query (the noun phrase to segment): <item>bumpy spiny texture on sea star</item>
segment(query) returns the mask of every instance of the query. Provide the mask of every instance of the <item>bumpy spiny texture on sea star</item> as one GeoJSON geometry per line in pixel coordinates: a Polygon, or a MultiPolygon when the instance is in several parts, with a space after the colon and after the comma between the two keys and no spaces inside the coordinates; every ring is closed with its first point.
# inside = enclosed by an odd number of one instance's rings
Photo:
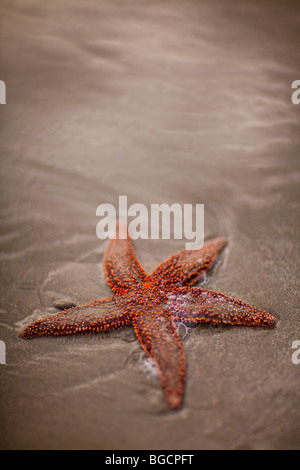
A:
{"type": "Polygon", "coordinates": [[[206,323],[252,326],[271,326],[275,324],[275,318],[268,313],[239,300],[231,298],[223,294],[192,286],[211,268],[218,254],[227,245],[224,237],[207,242],[200,250],[183,250],[174,255],[157,267],[151,275],[147,274],[136,259],[128,232],[125,226],[119,223],[116,233],[116,238],[111,240],[104,257],[104,271],[114,296],[101,300],[96,300],[85,305],[71,308],[59,313],[41,319],[28,325],[21,333],[22,338],[32,338],[45,335],[58,335],[79,334],[97,332],[131,324],[146,354],[154,360],[159,371],[161,382],[164,389],[167,402],[171,408],[178,408],[182,402],[185,381],[186,361],[177,330],[177,322],[206,323]]]}

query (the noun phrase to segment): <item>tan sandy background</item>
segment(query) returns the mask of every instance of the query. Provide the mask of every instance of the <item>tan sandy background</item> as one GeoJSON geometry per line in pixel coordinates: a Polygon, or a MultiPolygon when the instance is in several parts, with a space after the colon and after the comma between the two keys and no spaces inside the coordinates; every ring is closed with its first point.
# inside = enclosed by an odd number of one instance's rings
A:
{"type": "MultiPolygon", "coordinates": [[[[7,104],[0,107],[1,195],[1,233],[0,240],[1,286],[0,339],[6,343],[6,365],[0,365],[1,420],[1,449],[267,449],[300,448],[299,365],[292,364],[292,342],[299,339],[299,126],[300,106],[291,103],[291,83],[300,77],[299,32],[300,28],[299,3],[291,1],[170,0],[149,2],[133,0],[45,1],[2,0],[0,5],[1,31],[0,79],[7,84],[7,104]],[[103,203],[117,204],[119,195],[127,195],[129,204],[178,203],[205,204],[205,237],[226,236],[230,242],[213,276],[207,280],[208,287],[242,299],[274,314],[278,320],[276,329],[224,328],[199,327],[183,340],[188,366],[184,406],[178,413],[167,410],[161,388],[145,370],[145,360],[130,328],[94,336],[47,338],[25,341],[19,337],[20,328],[32,318],[54,311],[53,302],[62,297],[81,303],[110,294],[102,269],[102,256],[108,242],[96,238],[96,207],[103,203]]],[[[136,240],[136,252],[148,271],[185,244],[180,240],[136,240]]]]}

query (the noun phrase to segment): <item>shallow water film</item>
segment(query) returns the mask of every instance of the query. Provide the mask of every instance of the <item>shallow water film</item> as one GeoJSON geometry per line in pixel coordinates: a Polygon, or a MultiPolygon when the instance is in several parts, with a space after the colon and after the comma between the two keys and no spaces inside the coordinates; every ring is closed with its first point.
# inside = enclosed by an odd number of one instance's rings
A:
{"type": "MultiPolygon", "coordinates": [[[[120,0],[82,1],[2,0],[0,6],[1,28],[0,81],[0,107],[1,221],[0,244],[1,281],[0,286],[1,396],[1,449],[300,449],[300,370],[299,273],[300,93],[291,85],[300,78],[300,3],[292,1],[175,0],[157,1],[120,0]],[[168,409],[153,363],[144,355],[131,327],[93,335],[37,338],[26,342],[18,333],[31,321],[58,311],[55,306],[79,304],[111,295],[101,264],[108,241],[97,238],[97,206],[108,203],[117,207],[120,196],[127,196],[129,205],[140,203],[150,210],[151,204],[204,204],[204,238],[226,237],[229,242],[212,274],[203,280],[205,287],[248,302],[275,315],[276,328],[179,327],[188,366],[183,407],[175,412],[168,409]]],[[[185,245],[186,239],[137,239],[134,243],[137,257],[148,272],[185,245]]]]}

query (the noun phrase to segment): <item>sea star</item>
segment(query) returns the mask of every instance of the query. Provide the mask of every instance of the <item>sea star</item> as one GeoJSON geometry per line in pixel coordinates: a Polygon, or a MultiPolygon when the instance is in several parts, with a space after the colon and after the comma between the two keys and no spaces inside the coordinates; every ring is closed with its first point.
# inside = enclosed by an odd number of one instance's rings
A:
{"type": "Polygon", "coordinates": [[[185,381],[186,361],[177,329],[177,322],[222,324],[252,326],[271,326],[275,324],[275,318],[268,313],[239,300],[231,298],[223,294],[192,286],[211,268],[218,254],[226,245],[225,238],[217,238],[204,244],[201,249],[180,251],[158,266],[151,275],[147,274],[139,263],[134,253],[131,240],[126,227],[119,222],[116,232],[116,238],[111,240],[104,256],[104,270],[108,283],[115,295],[101,300],[96,300],[85,305],[71,308],[31,323],[21,333],[22,338],[32,338],[44,335],[61,335],[91,333],[132,324],[143,349],[154,361],[158,369],[167,404],[174,409],[179,408],[182,402],[185,381]]]}

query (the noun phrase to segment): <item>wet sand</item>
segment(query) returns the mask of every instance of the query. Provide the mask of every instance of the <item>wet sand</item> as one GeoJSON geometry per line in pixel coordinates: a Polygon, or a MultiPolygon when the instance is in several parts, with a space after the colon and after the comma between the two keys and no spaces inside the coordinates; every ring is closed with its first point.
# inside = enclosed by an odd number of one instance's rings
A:
{"type": "MultiPolygon", "coordinates": [[[[291,103],[291,83],[299,78],[299,5],[291,1],[156,1],[55,1],[47,5],[41,1],[2,0],[0,8],[1,26],[1,75],[7,86],[7,104],[0,107],[1,159],[1,233],[0,237],[1,297],[0,339],[6,343],[6,365],[0,365],[1,420],[1,449],[300,449],[300,366],[292,363],[292,342],[300,339],[299,318],[299,106],[291,103]],[[205,204],[205,239],[225,235],[230,242],[207,286],[265,309],[276,316],[277,326],[273,329],[199,327],[183,340],[188,366],[184,405],[177,413],[167,409],[160,385],[145,370],[145,360],[130,328],[97,335],[22,340],[18,332],[29,320],[55,311],[53,301],[66,298],[79,304],[111,294],[102,269],[102,257],[108,242],[96,238],[96,207],[104,202],[117,205],[119,195],[128,195],[128,204],[178,203],[205,204]]],[[[137,256],[148,271],[185,245],[185,240],[136,240],[137,256]]]]}

